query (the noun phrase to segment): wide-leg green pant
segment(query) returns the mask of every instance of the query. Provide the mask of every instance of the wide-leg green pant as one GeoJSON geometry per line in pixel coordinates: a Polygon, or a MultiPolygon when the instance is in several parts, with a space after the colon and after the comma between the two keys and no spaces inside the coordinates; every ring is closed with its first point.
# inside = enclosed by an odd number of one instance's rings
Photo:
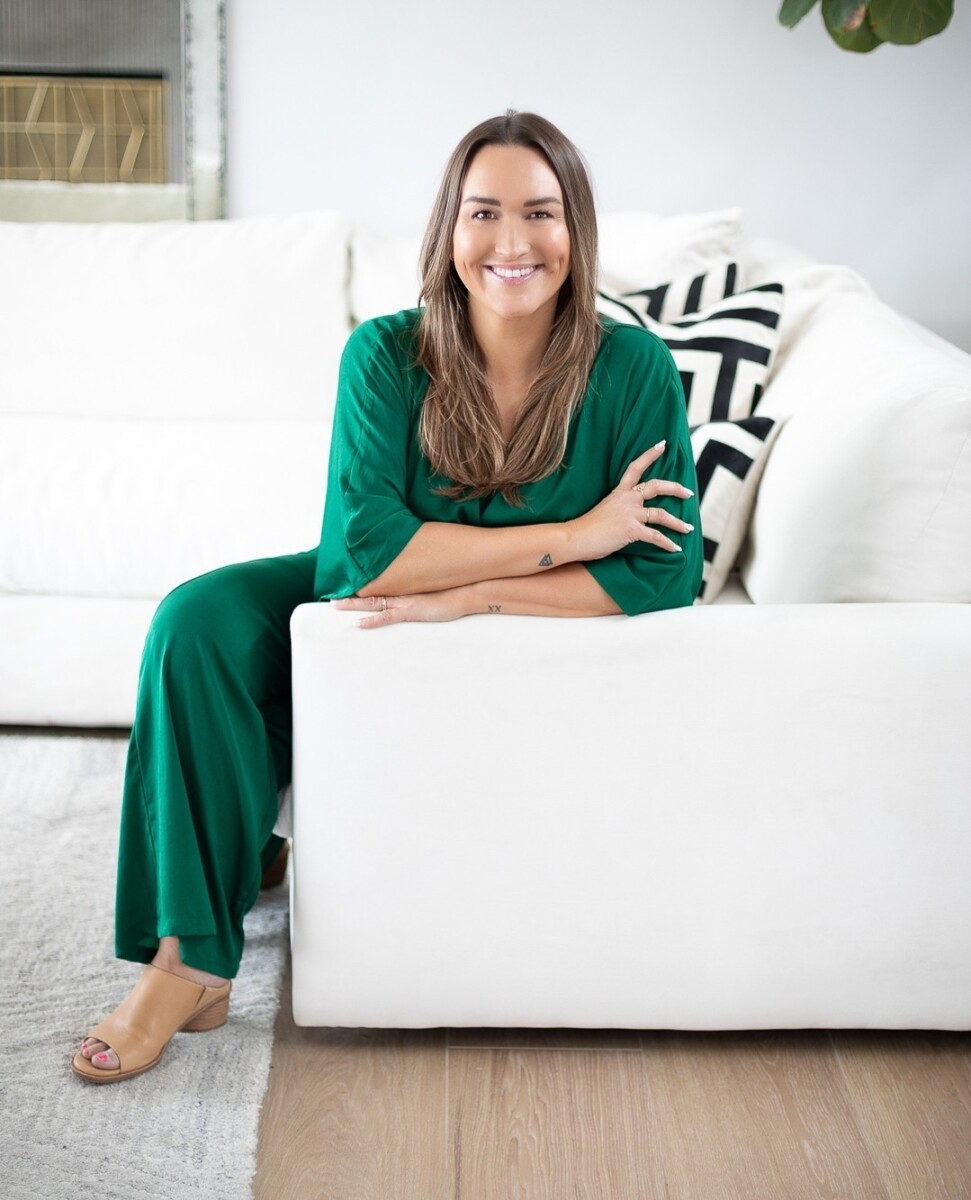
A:
{"type": "Polygon", "coordinates": [[[263,867],[274,857],[281,843],[272,833],[278,810],[278,792],[290,779],[292,746],[290,617],[296,605],[312,599],[316,551],[227,566],[179,586],[161,602],[148,633],[139,675],[135,720],[130,740],[123,797],[116,902],[116,955],[136,962],[150,962],[162,936],[178,935],[185,964],[227,978],[237,975],[243,947],[243,918],[257,900],[263,867]]]}

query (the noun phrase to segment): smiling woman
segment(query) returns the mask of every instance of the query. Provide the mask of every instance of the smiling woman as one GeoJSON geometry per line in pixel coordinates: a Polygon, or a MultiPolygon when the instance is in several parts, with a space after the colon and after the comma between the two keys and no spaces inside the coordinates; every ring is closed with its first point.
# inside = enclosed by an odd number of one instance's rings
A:
{"type": "Polygon", "coordinates": [[[243,948],[243,918],[257,897],[262,872],[281,847],[274,835],[280,790],[289,782],[292,740],[289,622],[295,607],[314,597],[362,612],[361,627],[452,620],[474,614],[579,617],[645,613],[692,604],[700,586],[702,557],[694,469],[680,379],[667,347],[648,330],[601,320],[595,309],[597,234],[592,191],[581,156],[559,130],[535,114],[508,113],[472,129],[449,160],[424,240],[421,261],[424,306],[362,323],[349,338],[341,363],[320,547],[313,551],[229,566],[181,585],[161,603],[146,640],[124,793],[116,910],[116,954],[148,965],[130,997],[85,1040],[73,1063],[76,1074],[103,1084],[155,1067],[175,1031],[211,1029],[225,1020],[243,948]]]}

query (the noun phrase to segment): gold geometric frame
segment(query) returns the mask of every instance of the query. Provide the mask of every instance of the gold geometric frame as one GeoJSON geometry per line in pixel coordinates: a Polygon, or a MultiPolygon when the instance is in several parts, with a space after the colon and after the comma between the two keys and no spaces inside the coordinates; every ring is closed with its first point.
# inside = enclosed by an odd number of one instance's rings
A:
{"type": "Polygon", "coordinates": [[[0,77],[0,178],[39,181],[59,180],[74,183],[165,183],[165,85],[162,79],[66,77],[10,75],[0,77]]]}

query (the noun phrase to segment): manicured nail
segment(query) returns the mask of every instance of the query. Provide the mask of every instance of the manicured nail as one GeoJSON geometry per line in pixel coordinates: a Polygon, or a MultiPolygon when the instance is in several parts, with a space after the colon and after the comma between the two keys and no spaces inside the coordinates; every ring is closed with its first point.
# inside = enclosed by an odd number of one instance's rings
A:
{"type": "Polygon", "coordinates": [[[683,523],[685,532],[690,532],[694,530],[694,526],[687,523],[683,523]]]}
{"type": "Polygon", "coordinates": [[[108,1057],[107,1053],[101,1053],[96,1056],[98,1061],[103,1062],[108,1062],[108,1057]]]}
{"type": "Polygon", "coordinates": [[[685,497],[693,497],[695,493],[691,489],[684,488],[683,493],[685,497]]]}
{"type": "Polygon", "coordinates": [[[666,439],[664,439],[655,444],[655,446],[651,449],[656,450],[665,447],[666,443],[666,439]]]}

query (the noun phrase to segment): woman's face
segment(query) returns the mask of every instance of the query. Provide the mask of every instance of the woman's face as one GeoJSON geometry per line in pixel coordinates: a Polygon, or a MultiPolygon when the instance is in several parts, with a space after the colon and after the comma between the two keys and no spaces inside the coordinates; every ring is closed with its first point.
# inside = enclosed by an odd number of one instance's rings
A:
{"type": "Polygon", "coordinates": [[[471,317],[491,315],[508,321],[544,315],[554,319],[557,295],[570,271],[570,240],[564,213],[562,190],[553,170],[539,152],[522,146],[488,145],[479,150],[470,164],[463,185],[460,210],[453,234],[453,259],[458,274],[468,292],[471,317]]]}

